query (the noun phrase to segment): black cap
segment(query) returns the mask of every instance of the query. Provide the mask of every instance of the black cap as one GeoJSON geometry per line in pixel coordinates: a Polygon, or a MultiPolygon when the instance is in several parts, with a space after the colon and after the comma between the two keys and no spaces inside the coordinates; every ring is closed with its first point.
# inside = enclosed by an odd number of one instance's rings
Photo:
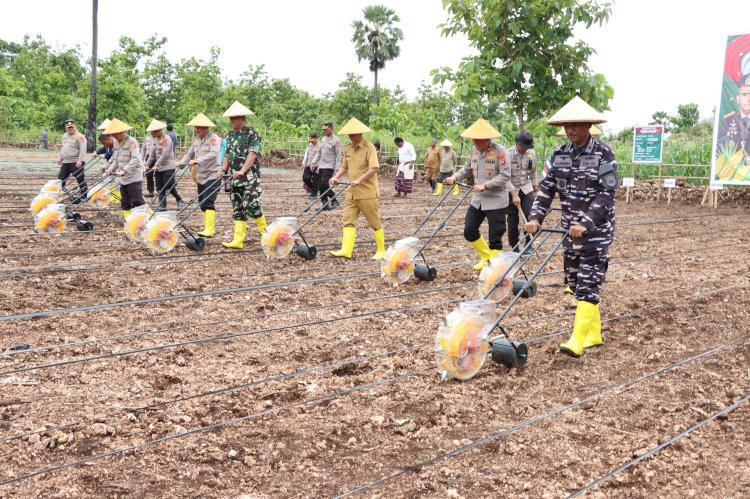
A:
{"type": "Polygon", "coordinates": [[[316,132],[311,132],[309,135],[310,138],[317,138],[318,136],[316,132]]]}
{"type": "Polygon", "coordinates": [[[66,121],[65,119],[64,125],[66,128],[70,126],[72,126],[76,124],[76,121],[72,119],[67,119],[66,121]]]}
{"type": "Polygon", "coordinates": [[[750,93],[750,74],[746,74],[741,77],[738,82],[737,82],[740,93],[750,93]]]}
{"type": "Polygon", "coordinates": [[[520,145],[526,148],[533,148],[534,146],[533,138],[532,134],[528,131],[523,131],[516,135],[515,139],[515,143],[520,145]]]}
{"type": "Polygon", "coordinates": [[[324,129],[329,128],[333,128],[333,123],[329,121],[330,122],[325,122],[322,127],[324,129]]]}

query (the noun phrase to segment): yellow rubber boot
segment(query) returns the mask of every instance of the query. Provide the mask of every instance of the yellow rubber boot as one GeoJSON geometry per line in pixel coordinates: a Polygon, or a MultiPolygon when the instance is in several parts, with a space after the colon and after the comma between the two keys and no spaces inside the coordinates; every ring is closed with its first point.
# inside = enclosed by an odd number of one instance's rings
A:
{"type": "MultiPolygon", "coordinates": [[[[124,218],[125,222],[130,214],[131,210],[123,210],[123,220],[124,218]]],[[[123,227],[123,229],[119,230],[116,231],[117,234],[125,234],[126,232],[123,227]]]]}
{"type": "Polygon", "coordinates": [[[584,348],[584,342],[594,318],[597,306],[588,302],[582,301],[578,301],[574,323],[573,331],[568,341],[560,345],[561,352],[577,358],[581,356],[584,348]]]}
{"type": "Polygon", "coordinates": [[[569,285],[565,288],[564,292],[565,294],[569,294],[572,295],[575,293],[569,285]]]}
{"type": "Polygon", "coordinates": [[[356,236],[356,228],[352,227],[343,227],[342,246],[340,250],[330,252],[331,255],[335,257],[351,258],[355,240],[356,236]]]}
{"type": "Polygon", "coordinates": [[[204,230],[197,233],[199,236],[206,237],[213,237],[215,234],[215,218],[216,214],[215,210],[207,210],[203,212],[204,224],[204,230]]]}
{"type": "Polygon", "coordinates": [[[380,261],[384,257],[385,249],[385,243],[384,230],[385,229],[381,228],[373,233],[376,244],[376,252],[372,259],[380,261]]]}
{"type": "Polygon", "coordinates": [[[443,183],[441,182],[439,183],[438,183],[435,191],[433,194],[433,195],[438,196],[442,194],[443,188],[443,183]]]}
{"type": "Polygon", "coordinates": [[[454,185],[453,190],[452,196],[453,195],[458,195],[460,191],[458,185],[454,185]]]}
{"type": "Polygon", "coordinates": [[[490,259],[490,249],[488,245],[481,235],[480,238],[475,241],[471,242],[471,244],[480,258],[480,261],[471,268],[478,271],[482,270],[485,265],[490,259]]]}
{"type": "Polygon", "coordinates": [[[261,215],[261,216],[255,219],[254,220],[257,228],[261,237],[263,235],[267,226],[266,220],[264,215],[261,215]]]}
{"type": "Polygon", "coordinates": [[[223,242],[222,245],[227,248],[242,249],[247,230],[247,221],[241,220],[234,220],[234,237],[233,241],[229,242],[223,242]]]}
{"type": "Polygon", "coordinates": [[[601,321],[599,305],[597,303],[593,312],[592,322],[591,323],[588,331],[583,343],[583,347],[584,349],[598,346],[602,344],[601,329],[601,321]]]}

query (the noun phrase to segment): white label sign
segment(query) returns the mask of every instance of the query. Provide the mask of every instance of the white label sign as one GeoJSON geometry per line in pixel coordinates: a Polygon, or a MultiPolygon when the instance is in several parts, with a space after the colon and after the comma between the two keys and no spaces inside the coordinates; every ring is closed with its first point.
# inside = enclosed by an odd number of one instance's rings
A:
{"type": "Polygon", "coordinates": [[[635,178],[631,177],[627,177],[623,178],[623,186],[626,187],[634,187],[635,185],[635,178]]]}
{"type": "Polygon", "coordinates": [[[710,189],[713,190],[722,190],[724,187],[723,182],[719,181],[711,181],[710,184],[710,189]]]}
{"type": "Polygon", "coordinates": [[[676,179],[664,179],[664,187],[667,188],[672,188],[676,187],[676,179]]]}

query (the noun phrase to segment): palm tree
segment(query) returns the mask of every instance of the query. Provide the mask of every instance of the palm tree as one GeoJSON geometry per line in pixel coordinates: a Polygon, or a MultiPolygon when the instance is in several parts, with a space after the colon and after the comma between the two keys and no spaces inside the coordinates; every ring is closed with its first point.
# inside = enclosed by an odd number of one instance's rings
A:
{"type": "Polygon", "coordinates": [[[394,59],[400,55],[399,41],[403,40],[403,32],[393,24],[400,22],[400,18],[396,15],[395,11],[382,5],[372,5],[363,8],[364,21],[356,20],[352,22],[354,33],[352,40],[355,46],[355,52],[359,61],[365,60],[369,61],[370,69],[374,74],[374,103],[378,105],[378,85],[377,81],[378,71],[384,68],[386,62],[394,59]]]}
{"type": "Polygon", "coordinates": [[[97,69],[98,33],[98,0],[93,0],[92,11],[92,48],[91,71],[91,79],[86,136],[88,141],[87,148],[90,152],[96,149],[96,135],[95,135],[97,123],[97,69]]]}

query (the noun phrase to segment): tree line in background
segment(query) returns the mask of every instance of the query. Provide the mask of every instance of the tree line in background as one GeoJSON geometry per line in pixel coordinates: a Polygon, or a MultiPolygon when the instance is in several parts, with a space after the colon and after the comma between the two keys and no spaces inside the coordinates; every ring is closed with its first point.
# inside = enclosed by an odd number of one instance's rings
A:
{"type": "MultiPolygon", "coordinates": [[[[142,132],[153,117],[174,125],[178,132],[200,111],[207,114],[225,131],[229,121],[220,115],[235,99],[249,105],[256,114],[250,121],[266,138],[301,138],[327,120],[340,124],[355,115],[376,130],[372,140],[387,140],[398,134],[417,142],[446,137],[458,142],[460,132],[482,115],[495,125],[508,145],[519,130],[531,129],[540,145],[556,146],[555,129],[545,126],[545,118],[577,93],[599,110],[606,110],[615,92],[602,75],[591,72],[586,63],[595,49],[573,38],[574,26],[602,25],[610,17],[610,5],[591,0],[564,0],[536,3],[523,0],[443,0],[448,19],[440,26],[443,36],[465,35],[478,54],[465,57],[456,68],[443,67],[433,70],[431,83],[422,82],[415,98],[409,99],[402,88],[379,88],[377,77],[387,62],[398,57],[404,34],[396,24],[401,21],[394,11],[379,4],[363,8],[363,19],[352,21],[354,51],[360,61],[366,61],[375,78],[373,88],[364,84],[360,76],[349,72],[338,87],[318,98],[296,87],[289,80],[270,77],[262,65],[251,65],[236,79],[225,78],[218,64],[221,49],[212,46],[207,60],[193,57],[176,62],[169,59],[164,51],[168,39],[155,35],[142,42],[122,36],[116,49],[104,59],[93,52],[96,82],[92,82],[91,60],[85,60],[78,47],[54,49],[39,35],[25,38],[22,43],[0,41],[0,130],[62,130],[62,121],[71,117],[82,123],[96,110],[96,123],[117,116],[142,132]],[[450,83],[450,93],[442,88],[450,83]]],[[[706,139],[711,126],[699,121],[697,104],[680,105],[676,117],[658,111],[652,119],[671,130],[706,139]]],[[[625,129],[609,139],[632,141],[632,129],[625,129]]],[[[93,18],[96,31],[97,1],[93,0],[93,18]]]]}

